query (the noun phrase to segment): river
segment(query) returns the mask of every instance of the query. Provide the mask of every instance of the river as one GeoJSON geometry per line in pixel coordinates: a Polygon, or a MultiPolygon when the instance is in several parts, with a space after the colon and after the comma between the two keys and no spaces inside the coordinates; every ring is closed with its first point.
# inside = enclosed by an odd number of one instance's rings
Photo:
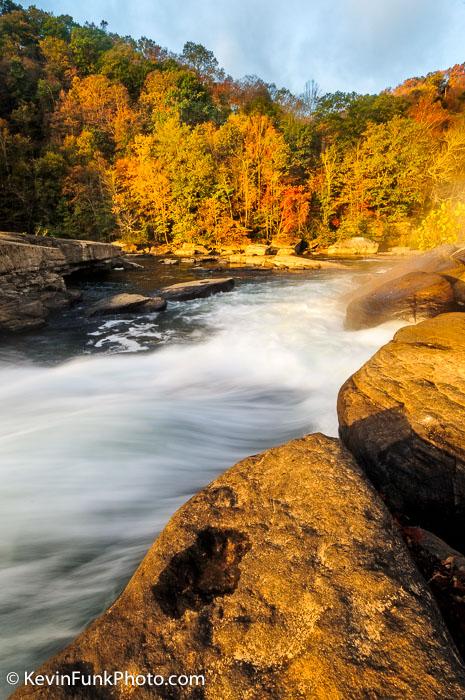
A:
{"type": "MultiPolygon", "coordinates": [[[[166,314],[86,321],[79,307],[53,321],[49,329],[3,342],[0,351],[0,677],[7,671],[31,670],[66,643],[108,605],[120,591],[151,543],[177,507],[223,470],[245,456],[311,431],[337,435],[336,398],[339,387],[376,349],[392,337],[396,323],[357,333],[343,331],[344,296],[370,266],[369,262],[346,271],[287,274],[238,273],[235,291],[201,300],[172,304],[166,314]]],[[[120,289],[146,291],[160,285],[171,272],[147,260],[143,272],[114,273],[102,282],[88,281],[84,287],[89,300],[120,289]]],[[[177,279],[191,278],[192,270],[177,271],[177,279]]]]}

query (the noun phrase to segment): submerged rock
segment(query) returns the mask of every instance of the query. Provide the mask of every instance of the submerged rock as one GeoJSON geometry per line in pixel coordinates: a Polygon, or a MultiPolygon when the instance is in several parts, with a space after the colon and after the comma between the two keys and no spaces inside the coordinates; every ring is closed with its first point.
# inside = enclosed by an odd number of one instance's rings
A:
{"type": "Polygon", "coordinates": [[[452,309],[454,302],[454,294],[452,286],[447,279],[435,273],[417,272],[412,272],[379,285],[376,289],[352,300],[347,308],[346,317],[346,328],[350,330],[357,330],[375,326],[389,320],[398,319],[415,322],[423,317],[434,316],[452,309]]]}
{"type": "Polygon", "coordinates": [[[234,278],[212,278],[174,284],[162,289],[161,293],[165,299],[176,301],[183,301],[207,297],[217,293],[231,291],[234,287],[234,278]]]}
{"type": "Polygon", "coordinates": [[[402,329],[357,372],[346,382],[339,393],[338,410],[341,437],[383,495],[392,510],[410,517],[413,522],[440,534],[450,541],[460,544],[464,541],[463,529],[465,525],[465,313],[450,313],[402,329]]]}
{"type": "MultiPolygon", "coordinates": [[[[202,698],[206,700],[299,700],[303,698],[398,699],[465,697],[465,672],[433,600],[388,513],[358,467],[337,440],[315,434],[242,461],[204,489],[174,515],[117,601],[66,649],[46,663],[40,673],[70,673],[74,670],[93,674],[122,669],[134,674],[157,673],[167,678],[172,674],[205,675],[204,687],[133,687],[126,685],[92,691],[82,687],[72,688],[74,698],[128,698],[134,690],[136,698],[202,698]]],[[[68,698],[69,688],[28,687],[20,688],[13,697],[68,698]]]]}
{"type": "Polygon", "coordinates": [[[115,314],[134,311],[153,312],[163,311],[166,307],[167,303],[165,299],[161,297],[148,297],[137,294],[120,293],[106,298],[95,303],[87,311],[87,315],[91,316],[101,314],[115,314]]]}

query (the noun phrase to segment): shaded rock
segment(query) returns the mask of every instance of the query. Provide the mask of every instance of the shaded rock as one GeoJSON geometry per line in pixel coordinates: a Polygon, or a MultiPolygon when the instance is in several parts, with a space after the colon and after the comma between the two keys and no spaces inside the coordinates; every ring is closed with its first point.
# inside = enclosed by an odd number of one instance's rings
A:
{"type": "Polygon", "coordinates": [[[32,330],[44,326],[48,315],[48,310],[40,300],[35,299],[22,298],[20,303],[15,299],[11,300],[3,299],[0,302],[0,331],[16,332],[32,330]]]}
{"type": "Polygon", "coordinates": [[[451,313],[402,329],[357,372],[341,388],[338,400],[338,412],[341,438],[365,470],[394,512],[410,517],[411,521],[437,533],[460,548],[463,544],[463,528],[465,524],[465,314],[451,313]]]}
{"type": "MultiPolygon", "coordinates": [[[[205,674],[204,688],[177,688],[174,695],[166,695],[166,689],[137,688],[137,698],[203,698],[207,700],[296,700],[304,698],[396,699],[457,698],[465,696],[465,672],[434,602],[388,513],[355,463],[337,440],[315,434],[243,461],[210,484],[176,513],[147,555],[120,598],[63,652],[46,663],[41,673],[91,669],[91,673],[128,669],[137,674],[205,674]]],[[[67,689],[30,687],[19,689],[13,697],[65,698],[67,689]]],[[[113,688],[107,697],[124,698],[131,694],[130,686],[113,688]]],[[[89,691],[74,689],[74,697],[86,698],[89,691]]]]}
{"type": "Polygon", "coordinates": [[[161,297],[147,297],[137,294],[120,293],[106,298],[97,302],[88,308],[87,315],[90,316],[101,314],[114,314],[123,313],[129,311],[157,312],[165,309],[167,304],[165,299],[161,297]]]}
{"type": "Polygon", "coordinates": [[[99,267],[110,267],[113,261],[123,255],[121,250],[109,244],[73,240],[31,236],[24,234],[0,232],[0,331],[9,332],[25,331],[44,325],[50,311],[67,307],[75,300],[74,295],[67,290],[65,279],[74,272],[99,267]]]}
{"type": "Polygon", "coordinates": [[[120,258],[117,263],[118,267],[120,267],[125,270],[143,270],[144,266],[134,261],[124,257],[120,258]]]}
{"type": "Polygon", "coordinates": [[[356,255],[372,255],[377,253],[379,246],[375,242],[363,237],[352,237],[339,240],[334,244],[328,247],[327,251],[329,255],[347,256],[356,255]]]}
{"type": "Polygon", "coordinates": [[[400,277],[378,285],[375,289],[355,298],[349,303],[346,313],[346,329],[355,330],[372,327],[393,319],[401,319],[413,322],[425,317],[434,316],[452,309],[454,305],[454,294],[452,286],[448,280],[438,274],[423,272],[410,272],[400,277]]]}
{"type": "Polygon", "coordinates": [[[164,298],[175,301],[184,301],[199,298],[207,297],[220,292],[226,292],[232,290],[235,283],[233,278],[209,278],[211,279],[196,280],[189,282],[180,283],[171,285],[162,289],[161,292],[164,298]]]}
{"type": "Polygon", "coordinates": [[[452,636],[463,659],[465,658],[465,557],[432,533],[417,527],[404,527],[403,532],[404,538],[415,562],[427,581],[452,636]]]}

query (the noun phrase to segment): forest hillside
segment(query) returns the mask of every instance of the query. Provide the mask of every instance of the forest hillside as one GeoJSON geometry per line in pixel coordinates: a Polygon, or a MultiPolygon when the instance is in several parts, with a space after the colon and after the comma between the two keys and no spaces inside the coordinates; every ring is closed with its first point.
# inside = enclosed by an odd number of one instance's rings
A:
{"type": "Polygon", "coordinates": [[[0,0],[0,230],[109,241],[119,239],[135,244],[196,243],[218,246],[252,241],[291,244],[303,238],[316,248],[349,236],[365,236],[385,247],[401,244],[423,249],[462,239],[465,231],[465,63],[409,80],[375,95],[360,95],[353,92],[325,94],[311,80],[302,96],[250,76],[237,81],[224,73],[214,55],[203,46],[188,41],[178,56],[146,37],[136,40],[111,33],[105,23],[79,25],[69,16],[55,16],[32,6],[26,9],[8,0],[0,0]]]}

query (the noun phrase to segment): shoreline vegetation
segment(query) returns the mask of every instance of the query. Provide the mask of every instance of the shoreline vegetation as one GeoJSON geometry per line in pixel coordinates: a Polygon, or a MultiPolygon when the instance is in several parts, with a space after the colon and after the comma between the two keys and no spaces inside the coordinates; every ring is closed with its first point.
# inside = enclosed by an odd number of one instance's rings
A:
{"type": "Polygon", "coordinates": [[[177,55],[147,37],[135,39],[111,33],[106,23],[78,25],[69,15],[56,16],[32,6],[26,9],[11,0],[0,0],[0,220],[2,230],[110,242],[118,239],[142,249],[168,245],[239,246],[258,244],[293,247],[303,239],[308,249],[325,249],[343,239],[363,236],[384,251],[395,246],[425,249],[459,240],[464,235],[465,207],[463,196],[465,161],[465,63],[414,78],[374,95],[336,92],[324,94],[312,80],[300,96],[250,75],[237,81],[223,71],[211,50],[189,41],[177,55]]]}

